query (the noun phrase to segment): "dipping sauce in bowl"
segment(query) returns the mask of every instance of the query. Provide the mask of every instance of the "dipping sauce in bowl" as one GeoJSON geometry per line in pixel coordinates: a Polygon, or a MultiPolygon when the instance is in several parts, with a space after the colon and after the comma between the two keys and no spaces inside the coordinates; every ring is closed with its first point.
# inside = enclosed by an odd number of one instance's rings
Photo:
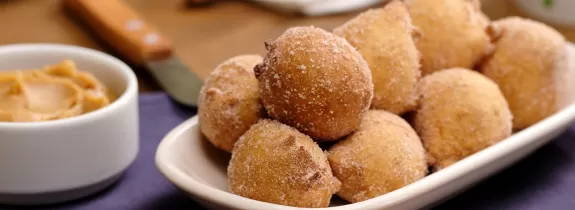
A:
{"type": "Polygon", "coordinates": [[[136,158],[139,150],[138,81],[132,69],[120,60],[99,51],[81,47],[57,44],[16,44],[0,46],[0,204],[21,205],[43,205],[68,201],[91,195],[104,189],[116,182],[136,158]]]}
{"type": "Polygon", "coordinates": [[[91,73],[78,70],[74,62],[70,60],[65,60],[60,63],[53,65],[46,66],[40,69],[20,70],[16,70],[0,72],[0,121],[9,122],[27,122],[52,120],[73,117],[99,109],[106,106],[112,102],[115,98],[111,91],[95,77],[91,73]]]}

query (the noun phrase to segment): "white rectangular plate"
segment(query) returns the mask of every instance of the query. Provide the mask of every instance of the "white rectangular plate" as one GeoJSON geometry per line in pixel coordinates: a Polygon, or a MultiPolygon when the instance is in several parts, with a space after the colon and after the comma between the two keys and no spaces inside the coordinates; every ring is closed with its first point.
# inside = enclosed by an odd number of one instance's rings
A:
{"type": "MultiPolygon", "coordinates": [[[[432,174],[416,182],[390,193],[365,201],[354,204],[334,203],[328,209],[332,210],[375,209],[418,209],[433,206],[457,194],[524,157],[565,131],[568,126],[575,121],[575,104],[572,104],[559,112],[532,126],[519,132],[500,142],[470,156],[438,172],[432,174]]],[[[238,209],[281,209],[285,210],[298,208],[267,203],[254,200],[235,195],[228,191],[226,171],[230,155],[216,149],[203,138],[199,130],[197,117],[193,117],[175,128],[164,138],[158,148],[156,155],[156,164],[163,175],[177,186],[188,193],[196,200],[210,207],[238,209]]],[[[575,46],[570,43],[567,48],[569,53],[570,69],[574,72],[575,46]]]]}

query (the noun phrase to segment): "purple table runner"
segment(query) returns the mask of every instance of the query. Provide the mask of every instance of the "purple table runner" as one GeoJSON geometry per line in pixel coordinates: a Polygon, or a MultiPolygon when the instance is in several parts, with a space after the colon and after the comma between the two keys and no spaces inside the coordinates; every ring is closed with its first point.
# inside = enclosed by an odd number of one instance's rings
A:
{"type": "MultiPolygon", "coordinates": [[[[523,210],[556,209],[575,209],[575,124],[565,133],[527,158],[481,183],[468,191],[436,207],[438,209],[519,209],[523,210]]],[[[139,155],[134,163],[126,172],[120,182],[103,192],[87,198],[69,203],[51,206],[46,206],[33,209],[92,210],[153,210],[202,209],[199,205],[165,179],[157,170],[154,161],[155,150],[163,136],[177,125],[195,114],[195,110],[186,108],[173,103],[165,94],[160,93],[142,94],[139,99],[140,105],[140,136],[141,142],[139,155]]],[[[1,206],[0,209],[27,209],[1,206]]]]}

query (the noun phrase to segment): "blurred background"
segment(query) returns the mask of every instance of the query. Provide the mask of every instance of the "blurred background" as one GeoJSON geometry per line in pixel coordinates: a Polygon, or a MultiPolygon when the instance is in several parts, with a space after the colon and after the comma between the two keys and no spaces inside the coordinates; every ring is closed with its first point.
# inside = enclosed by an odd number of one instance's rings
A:
{"type": "MultiPolygon", "coordinates": [[[[347,12],[305,14],[289,12],[265,5],[258,1],[222,0],[121,0],[137,12],[149,23],[153,25],[174,43],[175,51],[188,67],[204,79],[217,64],[228,58],[240,54],[253,53],[264,54],[263,41],[276,37],[289,27],[299,25],[315,25],[330,30],[357,14],[359,10],[345,11],[347,12]]],[[[99,40],[84,23],[64,8],[61,0],[0,0],[0,44],[51,42],[78,45],[101,50],[112,54],[116,53],[99,40]]],[[[482,0],[482,9],[492,20],[507,16],[516,15],[538,19],[542,16],[534,17],[517,6],[514,2],[531,2],[538,7],[549,7],[550,13],[558,15],[557,10],[570,10],[564,6],[574,0],[482,0]],[[558,6],[551,4],[564,4],[558,6]]],[[[135,66],[140,81],[141,91],[152,91],[159,90],[158,86],[148,74],[139,67],[135,66]]],[[[575,29],[562,24],[550,23],[571,41],[575,41],[575,29]]],[[[382,6],[374,0],[364,3],[372,7],[382,6]]],[[[285,2],[290,0],[268,0],[275,3],[285,2]]],[[[347,0],[346,4],[353,5],[357,1],[347,0]]],[[[290,8],[289,4],[284,8],[290,8]]]]}

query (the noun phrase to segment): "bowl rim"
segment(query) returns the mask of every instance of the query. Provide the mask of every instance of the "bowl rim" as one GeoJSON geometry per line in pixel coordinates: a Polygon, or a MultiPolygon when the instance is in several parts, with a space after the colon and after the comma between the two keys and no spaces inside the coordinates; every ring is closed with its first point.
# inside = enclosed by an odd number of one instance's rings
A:
{"type": "Polygon", "coordinates": [[[92,122],[98,119],[109,115],[120,107],[126,106],[130,101],[132,97],[138,93],[138,81],[134,72],[127,64],[115,57],[100,51],[84,47],[66,44],[48,43],[27,43],[25,44],[11,44],[0,46],[0,55],[8,53],[38,51],[60,53],[60,52],[84,55],[102,63],[106,63],[115,66],[115,71],[120,72],[123,76],[123,80],[126,84],[126,88],[117,99],[105,107],[83,114],[72,117],[47,121],[33,122],[0,122],[0,129],[9,129],[14,130],[36,128],[45,128],[57,126],[67,126],[79,124],[84,124],[88,122],[92,122]]]}

